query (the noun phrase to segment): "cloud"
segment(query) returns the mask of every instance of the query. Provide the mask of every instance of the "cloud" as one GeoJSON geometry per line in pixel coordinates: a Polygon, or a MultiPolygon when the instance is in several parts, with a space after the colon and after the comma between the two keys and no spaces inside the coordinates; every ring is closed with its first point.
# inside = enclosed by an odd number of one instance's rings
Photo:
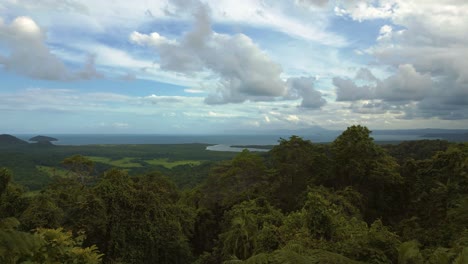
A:
{"type": "Polygon", "coordinates": [[[153,94],[142,98],[144,102],[148,102],[152,104],[169,103],[178,103],[183,102],[183,98],[185,97],[175,96],[160,96],[153,94]]]}
{"type": "Polygon", "coordinates": [[[5,45],[8,53],[5,55],[0,55],[0,64],[3,65],[5,70],[14,72],[38,79],[56,80],[87,79],[100,77],[95,68],[94,61],[94,57],[89,57],[88,61],[81,71],[74,73],[69,71],[61,60],[51,52],[46,44],[46,35],[36,23],[29,17],[22,16],[15,19],[8,25],[0,21],[0,43],[5,45]]]}
{"type": "Polygon", "coordinates": [[[376,64],[393,68],[397,71],[385,80],[371,82],[371,85],[363,85],[357,86],[356,80],[334,78],[334,84],[337,89],[337,101],[346,101],[379,99],[393,106],[405,106],[400,109],[403,114],[399,117],[406,119],[429,118],[434,117],[445,120],[468,119],[468,65],[468,17],[468,2],[461,0],[426,1],[420,0],[409,1],[401,0],[387,0],[385,1],[368,1],[360,3],[355,2],[342,5],[345,14],[355,20],[362,20],[378,18],[388,18],[388,23],[381,28],[375,45],[367,49],[366,53],[374,57],[376,64]],[[374,16],[361,14],[371,14],[375,10],[386,11],[374,16]]]}
{"type": "Polygon", "coordinates": [[[348,0],[344,1],[340,1],[338,5],[336,5],[334,10],[336,15],[343,16],[347,16],[352,18],[352,19],[360,21],[372,19],[379,19],[388,18],[392,16],[394,12],[395,6],[395,1],[391,0],[382,0],[378,1],[370,0],[348,0]]]}
{"type": "Polygon", "coordinates": [[[102,78],[103,76],[101,73],[97,72],[95,65],[95,61],[96,57],[95,55],[89,55],[85,65],[83,69],[77,73],[78,80],[79,79],[89,79],[102,78]]]}
{"type": "Polygon", "coordinates": [[[406,64],[399,66],[396,73],[383,80],[378,79],[367,69],[360,69],[353,80],[336,77],[333,78],[333,83],[336,88],[337,101],[352,101],[361,100],[380,99],[387,102],[396,101],[420,101],[433,93],[433,89],[434,83],[429,74],[422,74],[416,71],[412,65],[406,64]],[[359,86],[357,82],[365,80],[367,84],[359,86]]]}
{"type": "Polygon", "coordinates": [[[294,99],[302,98],[302,103],[301,101],[300,107],[312,109],[318,109],[326,104],[326,100],[322,96],[321,92],[317,91],[314,87],[314,83],[316,79],[312,77],[299,77],[295,78],[289,78],[287,81],[287,85],[289,88],[288,94],[289,93],[288,97],[294,99]]]}
{"type": "MultiPolygon", "coordinates": [[[[320,45],[335,47],[347,46],[348,42],[344,37],[326,30],[328,23],[328,17],[321,13],[322,8],[309,8],[305,13],[303,5],[294,4],[294,1],[261,1],[257,0],[245,1],[219,0],[221,1],[207,1],[214,16],[212,16],[216,23],[225,24],[247,25],[259,29],[267,29],[282,33],[295,39],[300,39],[320,45]]],[[[325,1],[318,0],[314,1],[309,0],[308,2],[314,2],[318,4],[325,1]]]]}
{"type": "Polygon", "coordinates": [[[302,6],[306,6],[306,7],[310,6],[323,7],[327,5],[329,1],[327,0],[295,0],[296,5],[302,6]]]}
{"type": "Polygon", "coordinates": [[[11,2],[13,4],[27,9],[38,10],[51,10],[51,9],[62,12],[73,12],[86,13],[89,11],[87,7],[78,1],[70,0],[62,1],[64,0],[16,0],[11,2]]]}
{"type": "Polygon", "coordinates": [[[208,70],[217,75],[219,79],[216,90],[204,100],[208,104],[240,103],[247,100],[258,101],[271,100],[286,94],[286,85],[280,77],[282,70],[280,65],[276,63],[266,54],[247,36],[243,34],[229,35],[216,33],[211,28],[209,9],[202,4],[197,4],[193,14],[195,21],[193,28],[178,41],[169,40],[157,33],[145,34],[134,32],[130,35],[130,39],[133,43],[152,47],[158,52],[160,59],[160,69],[168,71],[173,71],[186,74],[208,70]]]}
{"type": "Polygon", "coordinates": [[[437,79],[432,78],[428,73],[418,73],[412,64],[399,65],[396,73],[382,80],[377,79],[370,71],[361,69],[354,79],[346,79],[338,77],[333,78],[333,83],[336,87],[337,101],[348,101],[352,103],[349,109],[356,113],[366,113],[379,114],[390,112],[400,114],[399,118],[407,119],[418,118],[429,118],[436,117],[444,120],[467,119],[468,115],[467,107],[468,105],[468,89],[466,87],[460,87],[456,84],[457,80],[437,79]],[[363,75],[368,81],[366,84],[358,85],[363,75]]]}
{"type": "Polygon", "coordinates": [[[409,64],[400,65],[396,74],[387,78],[377,86],[376,97],[388,101],[403,101],[408,100],[419,101],[432,93],[433,82],[430,75],[417,72],[413,66],[409,64]]]}
{"type": "Polygon", "coordinates": [[[128,123],[118,122],[114,122],[116,123],[112,123],[111,126],[114,128],[120,129],[123,128],[129,128],[129,124],[128,123]]]}
{"type": "Polygon", "coordinates": [[[358,86],[354,80],[338,77],[334,77],[332,80],[333,84],[336,88],[336,101],[352,101],[359,100],[372,99],[373,95],[373,89],[371,86],[367,85],[358,86]]]}
{"type": "Polygon", "coordinates": [[[127,81],[135,81],[137,78],[135,74],[133,73],[128,72],[124,74],[122,74],[119,78],[120,80],[127,81]]]}
{"type": "Polygon", "coordinates": [[[195,89],[187,88],[189,89],[184,89],[184,92],[193,94],[204,93],[204,92],[203,90],[195,89]]]}
{"type": "Polygon", "coordinates": [[[54,55],[53,55],[45,44],[45,35],[34,21],[28,17],[18,17],[12,21],[10,25],[4,24],[0,24],[0,43],[5,43],[10,53],[3,57],[1,61],[6,70],[12,71],[35,78],[44,79],[56,79],[63,80],[67,79],[67,70],[62,62],[54,55]]]}

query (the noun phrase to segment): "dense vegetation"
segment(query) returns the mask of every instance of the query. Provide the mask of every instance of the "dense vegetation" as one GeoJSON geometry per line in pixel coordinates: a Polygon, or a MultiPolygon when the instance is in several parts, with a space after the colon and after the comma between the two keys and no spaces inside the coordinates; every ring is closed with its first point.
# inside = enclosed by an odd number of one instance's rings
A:
{"type": "Polygon", "coordinates": [[[207,144],[170,144],[148,145],[92,145],[74,146],[28,143],[11,136],[0,135],[0,167],[7,167],[12,171],[15,182],[31,190],[39,190],[49,184],[54,176],[66,176],[67,172],[61,162],[70,156],[79,155],[87,157],[94,161],[94,175],[100,175],[112,168],[118,168],[127,171],[131,176],[153,171],[160,171],[171,177],[179,187],[192,186],[200,181],[188,176],[204,169],[209,163],[233,158],[236,154],[231,152],[215,152],[206,150],[207,144]],[[193,170],[194,165],[202,165],[199,169],[193,170]]]}
{"type": "Polygon", "coordinates": [[[456,144],[438,140],[409,142],[383,147],[375,144],[367,127],[351,126],[331,144],[315,144],[295,136],[282,140],[263,157],[247,150],[228,160],[172,169],[165,172],[158,171],[132,175],[121,169],[111,169],[101,173],[95,169],[95,162],[87,156],[73,155],[63,159],[62,165],[68,172],[66,177],[58,176],[38,193],[27,193],[23,187],[14,182],[8,169],[0,169],[0,263],[253,263],[431,263],[435,264],[468,263],[468,146],[465,142],[456,144]],[[189,179],[191,188],[180,189],[171,179],[178,171],[187,178],[193,173],[198,185],[189,179]]]}

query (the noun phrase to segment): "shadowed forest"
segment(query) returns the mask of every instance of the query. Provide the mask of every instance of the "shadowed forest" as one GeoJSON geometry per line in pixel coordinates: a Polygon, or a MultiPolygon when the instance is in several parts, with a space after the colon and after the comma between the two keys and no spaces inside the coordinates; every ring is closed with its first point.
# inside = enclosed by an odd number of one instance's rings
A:
{"type": "Polygon", "coordinates": [[[296,136],[281,140],[267,153],[252,152],[203,154],[204,145],[186,145],[192,150],[183,154],[182,144],[178,155],[168,156],[169,150],[161,151],[159,155],[147,155],[137,149],[149,146],[119,146],[121,156],[114,150],[75,148],[76,153],[54,146],[38,146],[23,152],[3,152],[0,174],[0,263],[195,263],[199,264],[236,263],[339,263],[468,264],[468,144],[434,140],[409,141],[391,145],[377,145],[368,129],[359,125],[350,127],[330,144],[316,144],[296,136]],[[33,158],[19,162],[25,154],[33,158]]]}

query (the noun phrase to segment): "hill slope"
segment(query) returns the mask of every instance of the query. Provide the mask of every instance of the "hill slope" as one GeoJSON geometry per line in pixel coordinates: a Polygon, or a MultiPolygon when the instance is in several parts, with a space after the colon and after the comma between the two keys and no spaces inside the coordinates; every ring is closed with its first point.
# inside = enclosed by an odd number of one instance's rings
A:
{"type": "Polygon", "coordinates": [[[0,137],[0,146],[7,145],[24,145],[28,144],[27,142],[20,139],[11,135],[5,134],[1,134],[0,137]]]}

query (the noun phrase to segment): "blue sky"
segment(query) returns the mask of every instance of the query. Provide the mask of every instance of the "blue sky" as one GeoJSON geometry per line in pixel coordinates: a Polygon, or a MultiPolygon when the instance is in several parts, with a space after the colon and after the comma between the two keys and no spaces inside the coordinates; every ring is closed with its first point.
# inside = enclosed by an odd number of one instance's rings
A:
{"type": "Polygon", "coordinates": [[[353,124],[362,124],[374,129],[443,128],[468,128],[468,4],[462,0],[400,0],[344,1],[306,0],[284,1],[254,0],[205,0],[117,1],[3,0],[0,6],[0,133],[140,133],[191,134],[269,131],[280,129],[300,129],[317,126],[329,129],[343,129],[353,124]]]}

